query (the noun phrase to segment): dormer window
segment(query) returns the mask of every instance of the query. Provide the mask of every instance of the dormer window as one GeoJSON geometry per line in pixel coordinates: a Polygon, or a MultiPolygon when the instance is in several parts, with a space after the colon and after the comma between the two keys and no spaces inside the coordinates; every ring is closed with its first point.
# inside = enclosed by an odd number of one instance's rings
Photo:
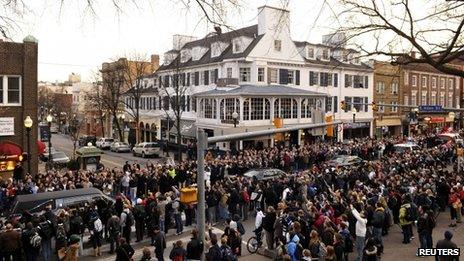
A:
{"type": "Polygon", "coordinates": [[[211,44],[211,57],[217,57],[221,55],[224,51],[227,48],[228,44],[224,42],[215,42],[211,44]]]}
{"type": "Polygon", "coordinates": [[[274,50],[280,52],[282,47],[282,45],[281,40],[274,40],[274,50]]]}
{"type": "Polygon", "coordinates": [[[234,39],[233,42],[233,53],[240,53],[244,50],[242,50],[241,40],[239,39],[234,39]]]}
{"type": "Polygon", "coordinates": [[[207,48],[199,46],[192,48],[192,60],[195,61],[200,60],[205,54],[208,50],[207,48]]]}
{"type": "Polygon", "coordinates": [[[328,49],[324,49],[323,48],[322,53],[321,59],[324,60],[329,60],[329,51],[328,49]]]}
{"type": "Polygon", "coordinates": [[[315,51],[313,47],[309,47],[307,53],[307,57],[310,59],[314,59],[315,55],[315,51]]]}
{"type": "Polygon", "coordinates": [[[182,50],[181,51],[181,57],[180,59],[181,63],[184,63],[188,61],[189,59],[190,61],[191,56],[190,49],[184,49],[182,50]]]}

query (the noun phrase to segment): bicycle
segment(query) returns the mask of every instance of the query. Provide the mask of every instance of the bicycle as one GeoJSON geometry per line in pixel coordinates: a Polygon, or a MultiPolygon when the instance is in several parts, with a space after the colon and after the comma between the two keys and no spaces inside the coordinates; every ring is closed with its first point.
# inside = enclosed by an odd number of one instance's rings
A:
{"type": "Polygon", "coordinates": [[[250,237],[247,242],[247,249],[250,254],[253,254],[257,252],[262,245],[262,241],[261,236],[262,231],[256,231],[255,229],[255,236],[250,237]]]}

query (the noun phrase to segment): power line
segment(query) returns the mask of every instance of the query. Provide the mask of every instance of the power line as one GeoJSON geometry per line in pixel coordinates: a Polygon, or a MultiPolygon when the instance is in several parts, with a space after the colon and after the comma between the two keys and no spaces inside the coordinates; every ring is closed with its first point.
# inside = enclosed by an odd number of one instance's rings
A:
{"type": "Polygon", "coordinates": [[[84,67],[95,66],[95,64],[93,65],[87,64],[89,65],[79,64],[73,64],[61,63],[45,62],[37,62],[40,64],[48,65],[63,66],[67,66],[84,67]]]}

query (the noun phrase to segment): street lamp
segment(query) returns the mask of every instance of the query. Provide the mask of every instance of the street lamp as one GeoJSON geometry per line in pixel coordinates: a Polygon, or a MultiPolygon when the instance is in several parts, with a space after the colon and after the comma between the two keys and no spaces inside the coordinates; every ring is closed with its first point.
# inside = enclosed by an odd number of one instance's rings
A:
{"type": "Polygon", "coordinates": [[[50,168],[52,168],[53,160],[51,150],[52,143],[51,142],[52,133],[51,132],[51,126],[53,119],[53,117],[50,113],[46,118],[47,123],[48,121],[49,137],[49,142],[48,146],[49,148],[49,152],[48,161],[50,168]]]}
{"type": "Polygon", "coordinates": [[[234,128],[236,128],[238,121],[239,114],[235,111],[232,113],[232,116],[234,124],[234,128]]]}
{"type": "Polygon", "coordinates": [[[25,120],[24,121],[24,127],[26,128],[27,136],[27,153],[28,171],[30,175],[31,173],[31,164],[30,160],[31,156],[30,139],[30,132],[32,128],[33,124],[33,121],[30,116],[27,116],[25,120]]]}

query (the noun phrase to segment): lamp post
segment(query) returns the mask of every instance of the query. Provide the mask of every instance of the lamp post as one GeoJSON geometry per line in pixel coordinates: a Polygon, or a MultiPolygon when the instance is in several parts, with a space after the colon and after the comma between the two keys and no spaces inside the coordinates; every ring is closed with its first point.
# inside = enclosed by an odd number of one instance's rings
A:
{"type": "Polygon", "coordinates": [[[451,112],[448,113],[448,118],[449,116],[451,122],[451,126],[454,130],[454,120],[456,115],[455,113],[451,111],[451,112]]]}
{"type": "Polygon", "coordinates": [[[234,124],[234,128],[238,127],[237,126],[239,114],[235,111],[232,113],[233,122],[234,124]]]}
{"type": "Polygon", "coordinates": [[[27,134],[27,157],[28,169],[28,173],[31,174],[31,160],[30,162],[31,157],[30,138],[30,132],[32,128],[33,125],[33,121],[30,116],[27,116],[25,120],[24,121],[24,126],[26,130],[27,134]]]}
{"type": "Polygon", "coordinates": [[[53,120],[53,116],[50,114],[46,117],[47,123],[48,121],[49,133],[49,138],[48,145],[49,149],[48,162],[51,169],[53,165],[53,159],[51,151],[51,147],[52,145],[51,140],[52,136],[51,129],[51,125],[53,120]]]}

